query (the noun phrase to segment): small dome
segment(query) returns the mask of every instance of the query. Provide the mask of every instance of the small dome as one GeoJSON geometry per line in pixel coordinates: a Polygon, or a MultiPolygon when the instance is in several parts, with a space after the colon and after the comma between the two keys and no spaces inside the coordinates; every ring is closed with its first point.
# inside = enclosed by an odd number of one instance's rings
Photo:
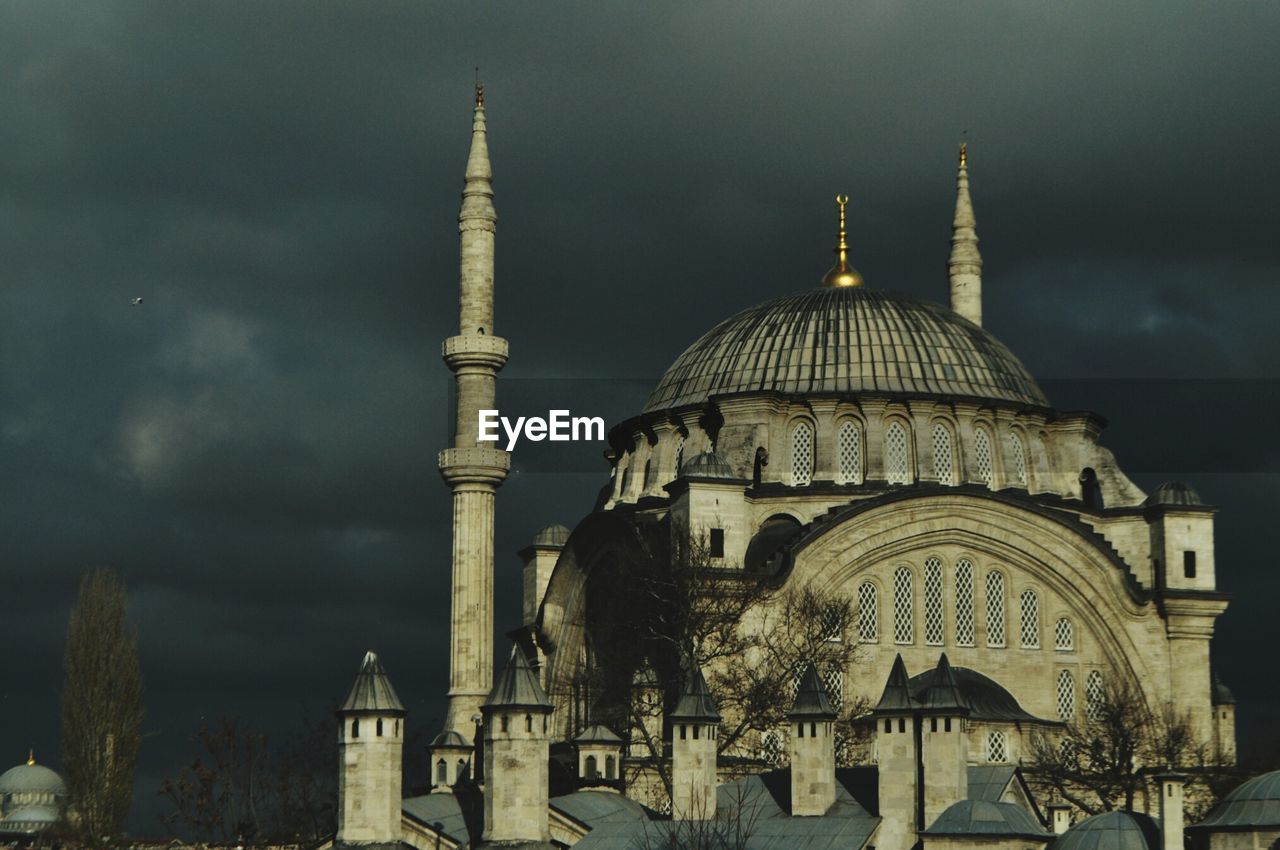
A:
{"type": "Polygon", "coordinates": [[[29,760],[28,762],[14,767],[0,775],[0,795],[11,794],[45,794],[66,795],[66,785],[62,778],[52,769],[29,760]]]}
{"type": "Polygon", "coordinates": [[[541,528],[533,537],[533,546],[564,546],[570,536],[570,530],[565,526],[558,524],[551,524],[541,528]]]}
{"type": "Polygon", "coordinates": [[[1223,828],[1246,827],[1280,827],[1280,771],[1271,771],[1248,780],[1226,795],[1203,821],[1195,828],[1218,827],[1223,828]]]}
{"type": "Polygon", "coordinates": [[[1213,680],[1213,705],[1217,706],[1230,705],[1236,705],[1236,700],[1232,691],[1219,680],[1215,676],[1213,680]]]}
{"type": "Polygon", "coordinates": [[[943,836],[971,836],[975,835],[1041,838],[1047,838],[1048,834],[1024,808],[1012,803],[975,800],[962,800],[948,807],[925,832],[926,835],[943,836]]]}
{"type": "Polygon", "coordinates": [[[430,745],[432,749],[437,748],[450,747],[467,748],[471,747],[470,743],[458,732],[453,730],[445,730],[436,736],[432,741],[430,745]]]}
{"type": "Polygon", "coordinates": [[[681,477],[689,477],[723,479],[736,479],[733,469],[725,458],[718,453],[709,451],[698,454],[683,464],[681,468],[681,477]]]}
{"type": "Polygon", "coordinates": [[[1090,817],[1070,828],[1051,843],[1048,850],[1159,850],[1162,844],[1159,828],[1155,821],[1147,815],[1130,812],[1112,811],[1090,817]]]}
{"type": "Polygon", "coordinates": [[[1144,504],[1148,506],[1200,506],[1204,504],[1196,491],[1187,483],[1180,481],[1170,481],[1159,485],[1147,498],[1144,504]]]}
{"type": "Polygon", "coordinates": [[[573,739],[575,743],[596,743],[619,744],[623,743],[622,739],[606,726],[599,724],[593,724],[585,729],[573,739]]]}

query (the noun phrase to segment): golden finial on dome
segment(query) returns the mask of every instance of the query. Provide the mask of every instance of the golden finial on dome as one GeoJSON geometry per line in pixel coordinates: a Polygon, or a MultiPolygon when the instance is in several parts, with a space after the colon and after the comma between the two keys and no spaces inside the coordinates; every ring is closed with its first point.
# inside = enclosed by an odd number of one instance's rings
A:
{"type": "Polygon", "coordinates": [[[30,748],[28,758],[26,762],[28,766],[35,765],[36,763],[34,756],[33,749],[30,748]]]}
{"type": "Polygon", "coordinates": [[[849,200],[847,195],[836,194],[835,199],[839,209],[839,230],[838,243],[835,249],[838,258],[836,263],[823,277],[821,282],[823,286],[836,287],[854,287],[864,285],[864,280],[858,271],[850,266],[847,259],[848,251],[845,208],[849,200]]]}

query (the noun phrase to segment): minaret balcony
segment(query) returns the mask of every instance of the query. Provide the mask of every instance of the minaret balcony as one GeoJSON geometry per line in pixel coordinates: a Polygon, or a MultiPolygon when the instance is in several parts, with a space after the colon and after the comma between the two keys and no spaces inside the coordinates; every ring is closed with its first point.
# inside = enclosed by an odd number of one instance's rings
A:
{"type": "Polygon", "coordinates": [[[475,483],[499,485],[504,481],[510,469],[511,460],[509,452],[485,446],[450,448],[439,452],[438,463],[442,475],[450,486],[463,483],[475,483]]]}
{"type": "Polygon", "coordinates": [[[447,338],[442,345],[442,357],[451,370],[456,372],[462,367],[478,367],[499,370],[507,361],[509,348],[507,340],[503,338],[486,334],[463,334],[447,338]]]}

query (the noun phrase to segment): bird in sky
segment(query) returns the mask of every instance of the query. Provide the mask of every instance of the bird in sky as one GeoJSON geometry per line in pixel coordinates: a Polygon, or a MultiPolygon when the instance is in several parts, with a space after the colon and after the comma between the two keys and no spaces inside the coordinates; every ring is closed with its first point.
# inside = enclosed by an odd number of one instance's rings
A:
{"type": "Polygon", "coordinates": [[[130,303],[134,306],[140,305],[143,301],[143,297],[133,297],[130,303]]]}

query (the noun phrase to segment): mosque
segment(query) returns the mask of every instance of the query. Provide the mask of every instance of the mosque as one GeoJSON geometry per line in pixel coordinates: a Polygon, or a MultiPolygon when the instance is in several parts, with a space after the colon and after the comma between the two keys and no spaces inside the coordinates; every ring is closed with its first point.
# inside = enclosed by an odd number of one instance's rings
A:
{"type": "Polygon", "coordinates": [[[67,789],[63,778],[50,768],[37,762],[33,751],[25,762],[0,773],[0,844],[26,843],[55,826],[61,821],[66,807],[67,789]]]}
{"type": "Polygon", "coordinates": [[[946,305],[873,287],[851,266],[841,196],[835,265],[809,287],[743,310],[714,326],[676,358],[639,412],[609,433],[610,475],[593,512],[573,527],[549,526],[523,552],[524,618],[503,671],[493,676],[494,498],[510,467],[509,454],[478,438],[477,411],[495,408],[496,380],[509,349],[494,327],[494,205],[483,90],[478,87],[460,216],[460,322],[442,353],[456,380],[456,438],[440,455],[440,470],[453,495],[451,658],[447,722],[431,744],[431,793],[403,797],[401,769],[406,712],[376,654],[369,652],[341,709],[339,823],[335,844],[431,847],[742,847],[1117,850],[1268,848],[1280,838],[1280,772],[1246,781],[1197,824],[1184,823],[1185,764],[1147,764],[1135,810],[1088,815],[1039,783],[1030,767],[1035,744],[1095,718],[1113,692],[1129,692],[1144,715],[1179,718],[1206,765],[1235,764],[1234,699],[1210,671],[1210,642],[1230,597],[1217,589],[1213,509],[1186,483],[1170,482],[1144,494],[1100,441],[1106,422],[1096,413],[1057,409],[1015,355],[982,326],[982,270],[965,148],[959,157],[946,305]],[[777,672],[758,639],[741,656],[701,659],[695,648],[645,639],[669,611],[644,605],[639,564],[679,562],[697,578],[698,598],[749,599],[732,630],[760,638],[790,597],[804,590],[828,607],[788,630],[813,635],[826,654],[777,672]],[[748,702],[725,699],[726,683],[743,670],[791,681],[773,728],[752,728],[748,702]]]}

